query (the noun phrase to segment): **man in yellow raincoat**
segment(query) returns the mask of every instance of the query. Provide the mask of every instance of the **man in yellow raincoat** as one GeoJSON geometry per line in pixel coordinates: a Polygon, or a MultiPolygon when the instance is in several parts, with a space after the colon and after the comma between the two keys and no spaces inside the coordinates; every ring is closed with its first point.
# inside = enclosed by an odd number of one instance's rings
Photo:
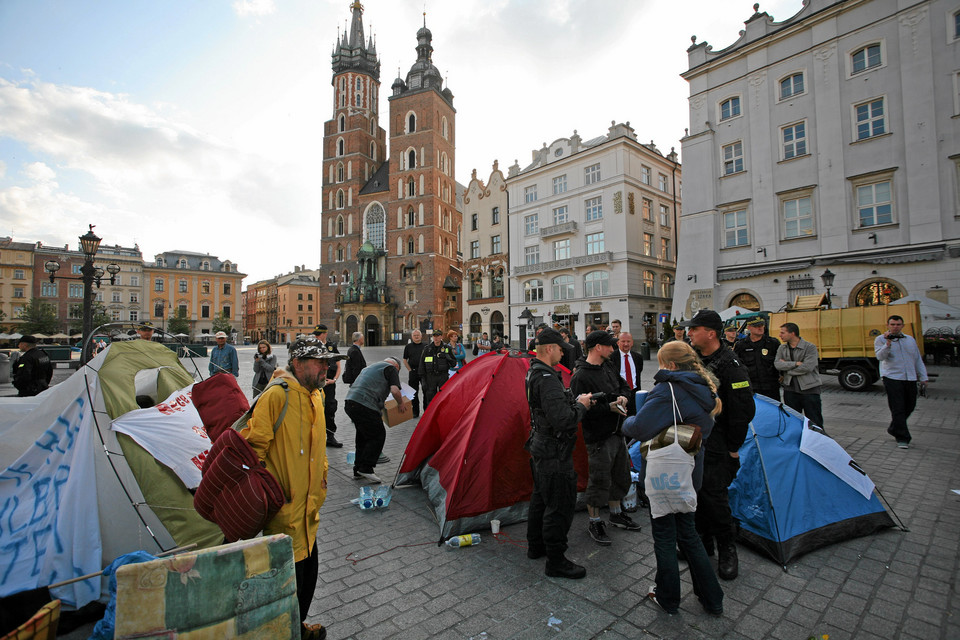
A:
{"type": "Polygon", "coordinates": [[[345,357],[331,352],[312,335],[298,340],[290,346],[289,364],[280,377],[288,386],[288,392],[279,385],[272,385],[259,397],[252,415],[241,434],[251,445],[272,475],[278,480],[288,501],[264,529],[264,535],[283,533],[292,538],[300,613],[304,638],[323,640],[327,630],[321,625],[308,625],[304,623],[315,592],[319,571],[316,544],[320,508],[326,497],[328,464],[326,456],[326,435],[323,392],[328,364],[345,357]],[[274,434],[274,426],[286,404],[286,411],[282,424],[274,434]]]}

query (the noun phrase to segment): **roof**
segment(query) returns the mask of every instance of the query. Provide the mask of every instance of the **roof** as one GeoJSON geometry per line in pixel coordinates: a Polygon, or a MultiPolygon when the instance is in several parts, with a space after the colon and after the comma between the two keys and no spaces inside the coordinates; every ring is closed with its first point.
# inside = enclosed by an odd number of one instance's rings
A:
{"type": "Polygon", "coordinates": [[[360,190],[360,195],[375,193],[380,193],[389,191],[389,159],[381,164],[368,181],[360,190]]]}

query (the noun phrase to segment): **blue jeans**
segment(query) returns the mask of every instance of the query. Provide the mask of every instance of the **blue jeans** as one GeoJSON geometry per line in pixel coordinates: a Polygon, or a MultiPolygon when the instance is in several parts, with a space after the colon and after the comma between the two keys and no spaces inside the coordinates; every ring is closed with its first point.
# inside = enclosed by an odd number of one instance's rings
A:
{"type": "Polygon", "coordinates": [[[676,513],[652,519],[652,529],[657,567],[655,582],[658,603],[669,613],[677,613],[681,597],[680,577],[677,553],[678,543],[687,559],[694,590],[705,610],[712,613],[722,612],[723,593],[714,570],[696,530],[694,513],[676,513]]]}

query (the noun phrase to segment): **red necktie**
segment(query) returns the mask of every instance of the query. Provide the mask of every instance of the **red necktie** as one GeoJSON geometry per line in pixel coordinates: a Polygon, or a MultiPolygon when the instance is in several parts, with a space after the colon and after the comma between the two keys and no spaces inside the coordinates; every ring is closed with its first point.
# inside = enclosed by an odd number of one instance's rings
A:
{"type": "Polygon", "coordinates": [[[628,387],[632,390],[634,386],[632,373],[630,365],[630,354],[625,352],[624,357],[624,365],[626,380],[628,387]]]}

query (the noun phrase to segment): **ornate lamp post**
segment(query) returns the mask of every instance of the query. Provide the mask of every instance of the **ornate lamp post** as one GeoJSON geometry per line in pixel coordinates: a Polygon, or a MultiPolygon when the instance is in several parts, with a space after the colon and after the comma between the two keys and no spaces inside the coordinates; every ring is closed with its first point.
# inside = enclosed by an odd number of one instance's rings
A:
{"type": "MultiPolygon", "coordinates": [[[[81,276],[78,278],[61,275],[60,279],[75,280],[81,280],[83,284],[82,331],[83,335],[82,339],[83,351],[81,355],[81,364],[85,364],[90,358],[90,348],[89,339],[93,329],[92,307],[93,289],[94,282],[99,289],[105,274],[104,268],[94,266],[94,259],[100,245],[101,238],[95,235],[91,224],[87,233],[79,237],[80,248],[84,255],[84,262],[80,270],[81,276]]],[[[55,282],[57,272],[60,268],[60,264],[55,259],[45,262],[45,270],[49,272],[49,278],[51,283],[55,282]]],[[[115,276],[120,270],[119,265],[112,263],[107,265],[106,272],[110,274],[109,280],[111,285],[115,284],[115,276]]]]}
{"type": "Polygon", "coordinates": [[[832,308],[831,295],[831,289],[834,283],[834,280],[836,275],[827,268],[824,273],[820,276],[827,291],[827,303],[828,309],[832,308]]]}

